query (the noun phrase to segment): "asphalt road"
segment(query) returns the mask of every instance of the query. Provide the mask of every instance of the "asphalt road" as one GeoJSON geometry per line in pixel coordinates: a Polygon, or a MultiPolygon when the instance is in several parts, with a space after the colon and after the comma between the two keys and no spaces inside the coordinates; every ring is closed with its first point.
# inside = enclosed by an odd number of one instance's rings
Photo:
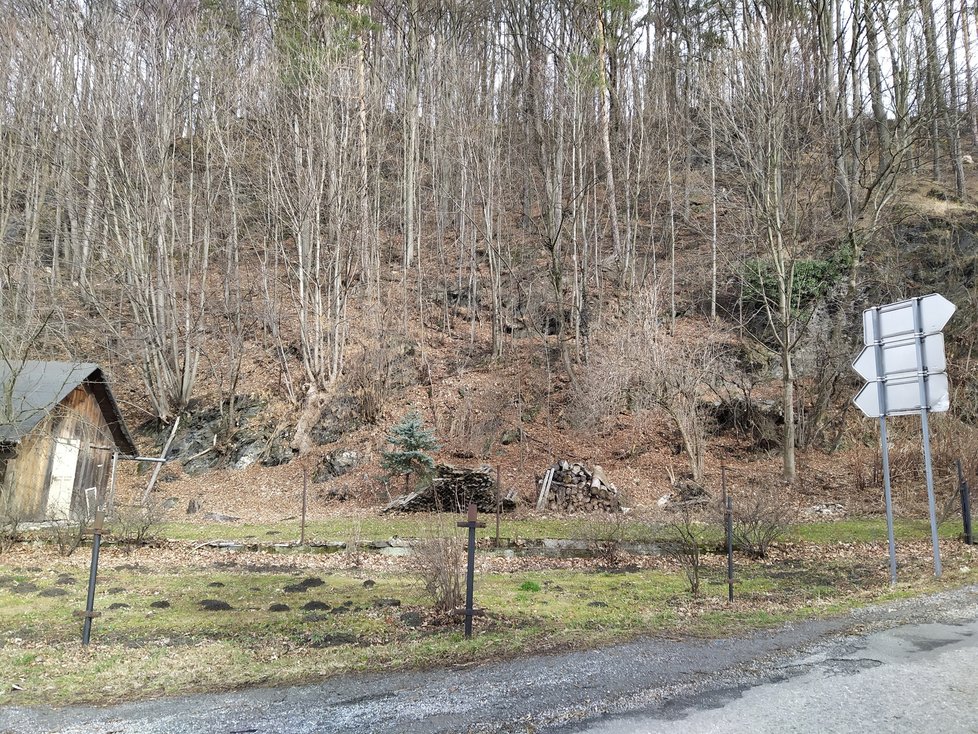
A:
{"type": "Polygon", "coordinates": [[[33,708],[9,707],[0,711],[0,732],[14,734],[49,732],[112,734],[278,734],[307,732],[429,734],[456,732],[635,734],[647,732],[852,732],[978,732],[978,586],[867,609],[837,619],[793,625],[764,634],[709,641],[646,640],[596,651],[570,653],[444,670],[396,674],[346,676],[310,686],[188,696],[105,707],[33,708]]]}
{"type": "Polygon", "coordinates": [[[647,712],[609,718],[586,726],[565,729],[569,732],[600,734],[744,733],[840,732],[907,732],[978,733],[978,620],[969,623],[907,625],[842,643],[779,667],[772,679],[708,691],[705,695],[672,701],[647,712]]]}

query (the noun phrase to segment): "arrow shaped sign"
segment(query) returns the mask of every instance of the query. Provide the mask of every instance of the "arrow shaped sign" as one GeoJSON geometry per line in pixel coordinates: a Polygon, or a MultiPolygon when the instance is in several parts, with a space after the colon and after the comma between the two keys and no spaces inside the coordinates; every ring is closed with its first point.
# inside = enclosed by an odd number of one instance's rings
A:
{"type": "MultiPolygon", "coordinates": [[[[876,345],[865,346],[852,364],[853,369],[867,381],[875,381],[884,377],[888,378],[909,373],[915,374],[919,371],[916,348],[916,337],[884,342],[881,347],[882,374],[877,372],[876,345]]],[[[923,344],[924,366],[930,374],[946,371],[946,363],[943,333],[929,334],[922,339],[923,344]]]]}
{"type": "MultiPolygon", "coordinates": [[[[921,410],[919,383],[916,375],[882,382],[887,416],[912,414],[921,410]]],[[[941,412],[949,410],[949,387],[946,374],[929,374],[925,382],[927,396],[928,410],[932,412],[941,412]]],[[[868,382],[854,398],[854,402],[867,417],[879,418],[883,414],[880,399],[880,382],[868,382]]]]}
{"type": "Polygon", "coordinates": [[[940,332],[956,310],[956,306],[941,295],[936,293],[918,298],[909,299],[863,311],[864,344],[868,345],[896,337],[914,336],[914,313],[915,303],[919,300],[920,304],[921,328],[920,333],[925,334],[940,332]],[[878,334],[873,312],[879,313],[879,332],[878,334]]]}

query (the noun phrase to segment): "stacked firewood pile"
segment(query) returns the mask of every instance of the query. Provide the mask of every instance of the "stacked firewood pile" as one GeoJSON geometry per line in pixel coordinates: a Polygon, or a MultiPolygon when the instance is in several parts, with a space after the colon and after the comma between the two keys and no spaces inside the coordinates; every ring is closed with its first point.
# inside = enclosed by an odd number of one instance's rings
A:
{"type": "Polygon", "coordinates": [[[569,512],[619,512],[622,508],[620,493],[616,487],[608,480],[600,466],[595,465],[590,473],[581,463],[571,463],[561,460],[548,469],[542,478],[538,479],[539,496],[536,506],[538,510],[545,510],[569,512]]]}
{"type": "MultiPolygon", "coordinates": [[[[465,512],[470,502],[474,502],[480,512],[486,513],[495,512],[496,504],[496,485],[490,467],[481,467],[477,469],[458,468],[447,465],[438,465],[430,482],[416,490],[396,498],[385,507],[381,512],[428,512],[432,511],[455,512],[465,512]]],[[[508,512],[516,508],[516,492],[513,490],[499,498],[501,509],[508,512]]]]}

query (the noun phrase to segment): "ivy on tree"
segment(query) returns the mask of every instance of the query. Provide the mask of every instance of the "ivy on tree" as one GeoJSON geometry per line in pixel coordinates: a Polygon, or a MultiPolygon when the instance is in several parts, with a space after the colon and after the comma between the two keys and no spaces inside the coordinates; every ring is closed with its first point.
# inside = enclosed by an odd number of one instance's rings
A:
{"type": "Polygon", "coordinates": [[[416,411],[412,411],[393,427],[386,441],[393,446],[393,450],[382,452],[381,466],[392,475],[404,475],[406,491],[411,474],[429,475],[434,470],[435,462],[428,452],[435,451],[440,448],[433,435],[433,430],[425,427],[422,419],[416,411]]]}

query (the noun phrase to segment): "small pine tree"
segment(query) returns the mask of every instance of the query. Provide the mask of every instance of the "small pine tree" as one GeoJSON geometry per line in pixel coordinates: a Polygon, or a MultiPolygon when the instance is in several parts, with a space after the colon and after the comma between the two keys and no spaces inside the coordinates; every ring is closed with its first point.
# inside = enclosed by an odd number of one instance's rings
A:
{"type": "Polygon", "coordinates": [[[425,427],[422,419],[416,411],[412,411],[393,427],[386,441],[394,447],[391,451],[382,452],[382,467],[388,471],[390,475],[405,475],[405,491],[408,490],[411,474],[427,475],[434,471],[435,462],[428,452],[435,451],[440,448],[433,435],[433,431],[425,427]]]}

